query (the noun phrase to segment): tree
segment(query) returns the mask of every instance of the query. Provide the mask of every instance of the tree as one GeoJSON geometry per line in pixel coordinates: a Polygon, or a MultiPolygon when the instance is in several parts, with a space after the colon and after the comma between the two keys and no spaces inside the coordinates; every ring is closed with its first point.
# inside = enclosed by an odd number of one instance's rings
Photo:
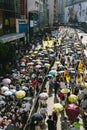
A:
{"type": "Polygon", "coordinates": [[[8,42],[6,43],[4,43],[0,42],[0,64],[1,64],[3,69],[5,69],[5,67],[8,63],[13,61],[15,57],[15,48],[13,44],[8,42]]]}

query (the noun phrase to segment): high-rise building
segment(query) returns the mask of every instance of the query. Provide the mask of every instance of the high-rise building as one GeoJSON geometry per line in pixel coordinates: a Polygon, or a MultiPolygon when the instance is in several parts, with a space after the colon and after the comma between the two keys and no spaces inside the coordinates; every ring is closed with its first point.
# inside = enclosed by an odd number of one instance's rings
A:
{"type": "Polygon", "coordinates": [[[54,18],[53,23],[58,23],[58,0],[54,0],[54,18]]]}
{"type": "Polygon", "coordinates": [[[48,0],[49,7],[48,5],[49,9],[49,25],[52,26],[53,26],[53,24],[58,22],[58,0],[48,0]]]}
{"type": "Polygon", "coordinates": [[[65,8],[65,4],[66,0],[58,0],[58,22],[60,23],[64,23],[64,22],[65,18],[64,20],[65,8]]]}
{"type": "Polygon", "coordinates": [[[16,31],[15,30],[15,13],[14,0],[13,1],[11,0],[0,0],[0,35],[12,32],[16,31]]]}
{"type": "Polygon", "coordinates": [[[27,0],[27,16],[29,24],[29,32],[30,38],[34,35],[39,32],[40,29],[44,29],[45,26],[47,26],[49,21],[47,20],[49,19],[48,16],[48,0],[27,0]]]}

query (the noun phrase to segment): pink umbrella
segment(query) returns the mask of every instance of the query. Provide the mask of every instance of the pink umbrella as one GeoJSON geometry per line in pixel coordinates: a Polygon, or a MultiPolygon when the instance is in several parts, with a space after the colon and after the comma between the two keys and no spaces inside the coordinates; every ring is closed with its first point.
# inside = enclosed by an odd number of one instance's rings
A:
{"type": "Polygon", "coordinates": [[[8,78],[6,78],[2,80],[2,84],[5,85],[9,85],[11,82],[12,81],[8,78]]]}
{"type": "Polygon", "coordinates": [[[40,69],[41,67],[41,65],[36,65],[35,68],[40,69]]]}

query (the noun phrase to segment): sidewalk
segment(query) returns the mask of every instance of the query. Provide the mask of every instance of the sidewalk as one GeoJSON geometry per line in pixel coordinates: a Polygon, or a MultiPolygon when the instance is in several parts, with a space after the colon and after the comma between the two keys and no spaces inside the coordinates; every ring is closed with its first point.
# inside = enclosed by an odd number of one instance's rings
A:
{"type": "MultiPolygon", "coordinates": [[[[47,103],[47,107],[48,115],[51,115],[53,110],[53,107],[54,103],[58,102],[55,98],[53,93],[52,92],[52,96],[48,97],[47,103]]],[[[59,130],[61,130],[61,119],[60,121],[61,115],[59,113],[58,117],[58,121],[57,125],[58,123],[57,128],[59,130]]],[[[47,81],[46,86],[45,86],[47,90],[48,94],[49,92],[48,93],[49,89],[49,81],[47,81]]],[[[52,68],[55,68],[56,70],[57,67],[55,62],[52,68]]],[[[48,130],[47,126],[47,122],[46,124],[46,128],[43,130],[48,130]]],[[[46,120],[47,120],[47,119],[46,118],[46,120]]]]}

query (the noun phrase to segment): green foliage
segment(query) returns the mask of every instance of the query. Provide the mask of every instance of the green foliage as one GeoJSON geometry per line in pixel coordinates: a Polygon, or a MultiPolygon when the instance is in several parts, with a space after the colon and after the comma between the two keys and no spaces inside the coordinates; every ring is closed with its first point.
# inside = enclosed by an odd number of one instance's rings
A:
{"type": "Polygon", "coordinates": [[[0,41],[0,64],[4,64],[9,62],[12,61],[15,55],[15,49],[13,44],[9,43],[1,43],[0,41]]]}

